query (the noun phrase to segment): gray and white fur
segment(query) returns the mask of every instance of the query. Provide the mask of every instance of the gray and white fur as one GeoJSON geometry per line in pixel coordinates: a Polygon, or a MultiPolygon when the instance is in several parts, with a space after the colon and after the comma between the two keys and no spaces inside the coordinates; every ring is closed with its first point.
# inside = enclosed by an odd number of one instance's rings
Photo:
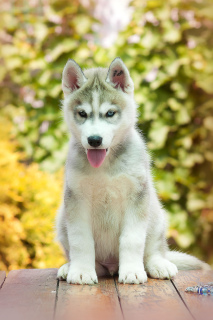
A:
{"type": "Polygon", "coordinates": [[[64,68],[62,80],[62,87],[64,94],[63,108],[64,118],[71,136],[65,170],[64,198],[58,211],[56,223],[57,237],[67,256],[68,262],[59,269],[58,278],[74,284],[91,284],[99,282],[97,276],[119,273],[119,282],[137,284],[147,282],[147,274],[152,277],[162,279],[174,277],[180,269],[209,269],[208,265],[194,257],[182,253],[169,251],[165,235],[167,224],[164,210],[158,198],[152,179],[150,167],[150,158],[143,138],[136,126],[137,118],[137,106],[134,100],[134,85],[128,70],[120,58],[116,58],[111,64],[109,69],[99,68],[82,71],[78,64],[74,60],[69,60],[64,68]],[[106,156],[101,166],[94,168],[88,160],[87,155],[88,149],[106,149],[106,156]],[[101,146],[90,146],[88,137],[101,137],[101,146]]]}

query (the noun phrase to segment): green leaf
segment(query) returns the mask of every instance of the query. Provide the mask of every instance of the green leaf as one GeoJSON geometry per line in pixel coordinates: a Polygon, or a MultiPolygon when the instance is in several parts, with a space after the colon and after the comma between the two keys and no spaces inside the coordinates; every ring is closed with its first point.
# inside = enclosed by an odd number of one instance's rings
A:
{"type": "MultiPolygon", "coordinates": [[[[58,57],[65,53],[70,52],[74,49],[75,49],[78,44],[76,43],[78,42],[70,39],[65,39],[59,43],[53,50],[49,51],[48,55],[51,62],[55,61],[58,57]]],[[[71,56],[70,57],[71,59],[71,56]]]]}
{"type": "Polygon", "coordinates": [[[148,144],[151,149],[158,149],[162,148],[165,144],[169,130],[169,126],[164,124],[165,123],[158,121],[160,122],[154,122],[149,134],[149,137],[151,140],[148,144]]]}

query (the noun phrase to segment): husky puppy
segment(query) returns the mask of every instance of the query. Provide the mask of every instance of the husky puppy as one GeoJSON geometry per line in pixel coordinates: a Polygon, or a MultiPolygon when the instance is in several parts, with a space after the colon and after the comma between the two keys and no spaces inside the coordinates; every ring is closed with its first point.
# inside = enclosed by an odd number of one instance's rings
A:
{"type": "Polygon", "coordinates": [[[68,61],[63,71],[62,84],[64,95],[63,108],[64,118],[71,133],[68,156],[65,169],[64,199],[58,212],[56,221],[57,237],[63,248],[69,261],[58,270],[58,278],[74,284],[93,284],[98,282],[97,276],[119,273],[119,282],[137,284],[147,282],[147,274],[152,277],[162,279],[174,277],[180,269],[209,269],[208,265],[196,258],[183,253],[169,251],[165,237],[166,225],[165,213],[159,200],[153,183],[150,168],[150,158],[143,138],[137,129],[136,124],[137,119],[136,104],[134,100],[134,85],[128,70],[120,58],[116,58],[111,64],[109,69],[99,68],[82,71],[78,64],[73,60],[68,61]]]}

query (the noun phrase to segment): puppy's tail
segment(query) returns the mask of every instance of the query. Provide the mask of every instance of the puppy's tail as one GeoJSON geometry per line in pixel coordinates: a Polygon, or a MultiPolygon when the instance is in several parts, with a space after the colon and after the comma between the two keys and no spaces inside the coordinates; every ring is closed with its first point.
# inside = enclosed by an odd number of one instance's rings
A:
{"type": "Polygon", "coordinates": [[[195,270],[199,269],[204,270],[211,270],[211,267],[206,263],[202,261],[201,261],[195,257],[192,256],[185,253],[178,252],[174,251],[168,251],[166,254],[166,258],[177,266],[178,270],[195,270]]]}

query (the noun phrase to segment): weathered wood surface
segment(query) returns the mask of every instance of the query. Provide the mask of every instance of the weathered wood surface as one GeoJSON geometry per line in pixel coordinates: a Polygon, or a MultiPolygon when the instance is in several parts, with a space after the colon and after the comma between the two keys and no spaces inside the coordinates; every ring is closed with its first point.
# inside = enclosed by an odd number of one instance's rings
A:
{"type": "Polygon", "coordinates": [[[0,290],[2,287],[6,277],[6,273],[4,271],[0,271],[0,290]]]}
{"type": "Polygon", "coordinates": [[[178,273],[178,274],[172,282],[173,282],[180,295],[193,316],[196,320],[213,319],[213,296],[207,296],[184,292],[187,287],[195,286],[199,284],[206,284],[213,281],[213,271],[204,271],[196,270],[198,271],[192,270],[194,271],[182,271],[178,273]]]}
{"type": "Polygon", "coordinates": [[[195,320],[211,319],[213,312],[213,296],[202,296],[185,292],[186,287],[213,281],[213,271],[180,271],[174,280],[159,280],[149,279],[148,282],[142,285],[123,285],[118,283],[116,278],[99,278],[99,283],[93,286],[83,285],[71,285],[56,279],[57,269],[45,269],[41,270],[23,270],[11,271],[5,281],[5,273],[0,271],[0,320],[66,320],[70,319],[75,320],[136,320],[143,319],[156,320],[160,319],[169,320],[195,320]]]}
{"type": "Polygon", "coordinates": [[[10,272],[7,277],[0,292],[0,319],[3,320],[35,320],[53,320],[56,292],[56,277],[57,269],[45,269],[43,270],[31,269],[29,270],[18,270],[10,272]]]}
{"type": "Polygon", "coordinates": [[[185,320],[193,320],[187,309],[183,303],[176,290],[170,280],[160,280],[148,279],[148,282],[142,285],[126,285],[117,283],[118,291],[120,298],[121,305],[123,312],[125,320],[153,319],[176,320],[184,319],[185,320]]]}
{"type": "Polygon", "coordinates": [[[90,320],[122,320],[122,314],[113,277],[109,278],[99,278],[99,284],[91,286],[85,285],[70,285],[63,281],[59,281],[58,300],[56,310],[56,320],[61,319],[66,320],[70,319],[75,320],[81,319],[90,320]]]}

